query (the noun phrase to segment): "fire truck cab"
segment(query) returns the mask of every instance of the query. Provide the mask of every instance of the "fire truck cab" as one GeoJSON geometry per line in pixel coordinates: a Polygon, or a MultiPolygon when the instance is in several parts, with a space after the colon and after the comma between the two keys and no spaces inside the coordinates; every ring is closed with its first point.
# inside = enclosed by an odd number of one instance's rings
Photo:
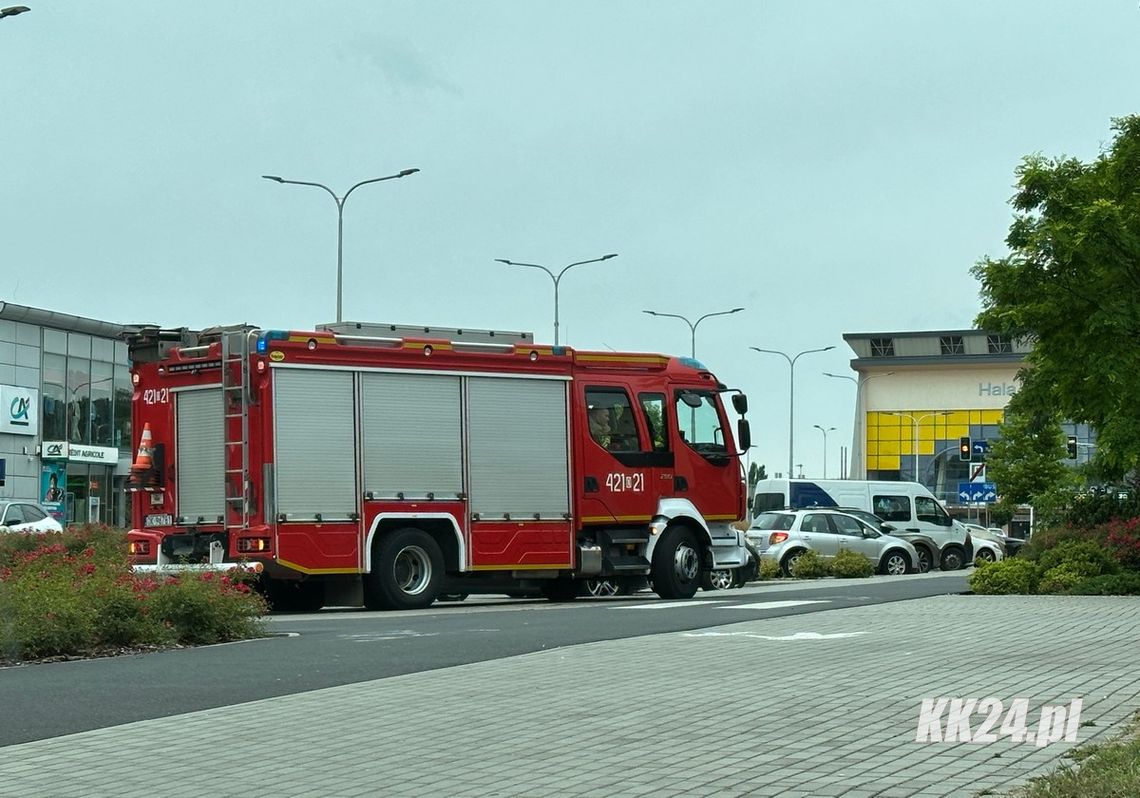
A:
{"type": "Polygon", "coordinates": [[[745,517],[745,484],[741,456],[750,444],[746,397],[733,391],[732,404],[739,416],[735,441],[721,396],[730,390],[693,359],[641,353],[589,352],[534,343],[531,334],[343,323],[308,331],[263,330],[244,325],[204,330],[141,328],[129,339],[134,382],[133,433],[139,454],[130,478],[133,526],[128,535],[135,569],[255,569],[274,608],[313,610],[325,605],[394,609],[425,608],[443,594],[537,590],[554,601],[580,596],[584,580],[602,578],[632,585],[648,583],[663,598],[690,598],[708,571],[743,568],[750,562],[743,535],[733,524],[745,517]]]}

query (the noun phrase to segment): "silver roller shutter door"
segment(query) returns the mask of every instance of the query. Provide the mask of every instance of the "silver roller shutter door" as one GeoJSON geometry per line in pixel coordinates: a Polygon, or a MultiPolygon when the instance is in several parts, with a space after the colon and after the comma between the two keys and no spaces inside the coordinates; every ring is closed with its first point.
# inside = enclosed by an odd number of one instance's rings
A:
{"type": "Polygon", "coordinates": [[[459,377],[445,375],[377,373],[362,375],[362,418],[364,449],[364,490],[379,498],[395,498],[399,492],[408,498],[422,497],[431,492],[436,499],[454,498],[463,491],[461,411],[461,385],[459,377]]]}
{"type": "Polygon", "coordinates": [[[225,496],[222,395],[220,388],[176,392],[176,445],[178,513],[189,524],[197,523],[199,518],[212,523],[224,514],[225,496]]]}
{"type": "Polygon", "coordinates": [[[353,374],[347,372],[277,368],[274,372],[274,399],[277,513],[285,515],[287,520],[311,520],[319,513],[323,520],[345,520],[358,511],[356,477],[353,374]]]}
{"type": "Polygon", "coordinates": [[[470,461],[470,494],[472,511],[486,518],[501,518],[508,514],[513,518],[563,518],[569,511],[568,482],[568,439],[566,381],[488,377],[469,377],[468,382],[470,461]]]}

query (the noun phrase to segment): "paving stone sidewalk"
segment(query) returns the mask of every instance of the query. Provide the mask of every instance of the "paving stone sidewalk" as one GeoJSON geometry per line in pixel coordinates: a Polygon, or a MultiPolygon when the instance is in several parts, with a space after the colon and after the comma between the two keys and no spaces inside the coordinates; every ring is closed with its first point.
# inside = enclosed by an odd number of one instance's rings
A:
{"type": "MultiPolygon", "coordinates": [[[[332,688],[0,748],[0,796],[537,796],[837,796],[895,798],[973,795],[983,789],[1003,790],[1054,768],[1072,743],[1014,743],[1004,736],[991,743],[915,743],[916,725],[924,697],[1029,699],[1031,730],[1040,706],[1084,699],[1079,743],[1107,739],[1140,705],[1140,600],[1131,598],[949,596],[772,619],[736,622],[706,630],[597,643],[332,688]]],[[[727,623],[748,610],[725,611],[727,623]]]]}

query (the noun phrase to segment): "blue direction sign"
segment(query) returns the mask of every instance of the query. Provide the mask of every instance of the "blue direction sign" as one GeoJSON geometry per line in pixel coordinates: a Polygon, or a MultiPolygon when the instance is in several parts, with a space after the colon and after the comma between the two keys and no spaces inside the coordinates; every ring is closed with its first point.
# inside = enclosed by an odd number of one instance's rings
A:
{"type": "Polygon", "coordinates": [[[989,451],[989,444],[987,440],[984,439],[972,440],[972,450],[973,454],[987,454],[989,451]]]}
{"type": "Polygon", "coordinates": [[[958,497],[964,502],[978,502],[991,503],[995,501],[997,497],[996,490],[996,484],[992,482],[982,482],[978,483],[964,482],[959,482],[958,487],[958,497]]]}

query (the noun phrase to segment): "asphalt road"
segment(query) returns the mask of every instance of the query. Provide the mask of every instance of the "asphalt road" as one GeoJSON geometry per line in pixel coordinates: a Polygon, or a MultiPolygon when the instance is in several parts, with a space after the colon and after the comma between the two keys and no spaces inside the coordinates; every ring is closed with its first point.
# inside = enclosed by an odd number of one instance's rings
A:
{"type": "Polygon", "coordinates": [[[906,577],[795,583],[766,583],[725,592],[701,592],[689,602],[664,601],[647,592],[630,597],[580,600],[569,604],[481,597],[420,611],[383,613],[352,609],[326,610],[316,614],[273,616],[268,625],[273,637],[222,645],[71,662],[32,664],[0,669],[0,746],[322,688],[454,666],[589,642],[707,628],[760,618],[807,614],[844,607],[863,606],[966,591],[967,571],[906,577]]]}

